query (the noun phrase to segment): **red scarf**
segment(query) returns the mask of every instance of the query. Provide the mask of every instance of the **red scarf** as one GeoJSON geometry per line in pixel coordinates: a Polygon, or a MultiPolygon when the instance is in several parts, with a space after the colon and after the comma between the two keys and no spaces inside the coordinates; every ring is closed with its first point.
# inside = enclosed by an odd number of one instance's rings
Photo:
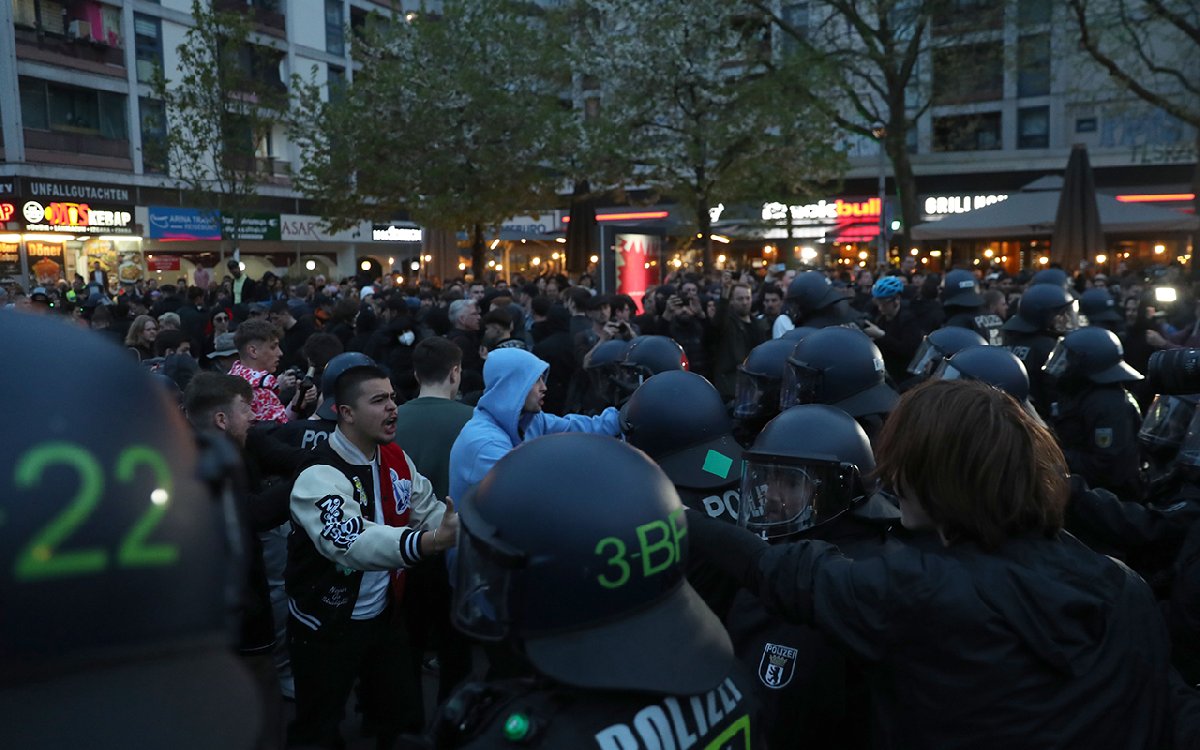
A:
{"type": "MultiPolygon", "coordinates": [[[[386,525],[394,527],[407,527],[409,523],[412,486],[412,479],[404,451],[393,442],[379,446],[380,482],[380,501],[386,525]]],[[[391,570],[392,594],[397,605],[402,602],[404,590],[404,569],[391,570]]]]}

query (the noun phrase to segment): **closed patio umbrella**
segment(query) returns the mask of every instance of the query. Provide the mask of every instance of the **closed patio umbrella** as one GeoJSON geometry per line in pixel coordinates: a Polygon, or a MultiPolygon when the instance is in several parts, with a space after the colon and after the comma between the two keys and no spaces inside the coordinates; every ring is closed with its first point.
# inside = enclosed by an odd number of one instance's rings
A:
{"type": "Polygon", "coordinates": [[[1076,144],[1071,151],[1058,204],[1053,232],[1051,238],[1051,253],[1068,269],[1080,268],[1081,261],[1089,260],[1105,249],[1104,237],[1098,208],[1093,174],[1084,144],[1076,144]]]}

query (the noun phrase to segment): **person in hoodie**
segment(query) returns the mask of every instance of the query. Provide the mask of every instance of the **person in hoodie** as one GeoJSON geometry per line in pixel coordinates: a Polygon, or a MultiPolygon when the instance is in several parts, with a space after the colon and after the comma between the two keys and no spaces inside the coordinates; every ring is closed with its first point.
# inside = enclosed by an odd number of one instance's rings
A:
{"type": "Polygon", "coordinates": [[[584,432],[620,436],[618,410],[611,406],[595,417],[571,414],[560,417],[543,411],[549,364],[531,353],[520,349],[499,349],[488,355],[483,372],[485,389],[470,419],[453,444],[450,455],[450,492],[452,497],[461,497],[482,479],[496,462],[522,442],[547,434],[567,432],[584,432]]]}
{"type": "Polygon", "coordinates": [[[940,380],[924,384],[907,393],[884,426],[874,475],[898,495],[903,530],[895,532],[880,556],[851,560],[830,543],[809,539],[771,547],[750,533],[703,518],[688,519],[691,549],[722,566],[782,618],[814,626],[864,667],[872,706],[873,748],[1171,748],[1174,687],[1167,630],[1148,585],[1127,567],[1088,548],[1061,530],[1068,496],[1066,461],[1050,433],[1009,395],[977,381],[940,380]]]}

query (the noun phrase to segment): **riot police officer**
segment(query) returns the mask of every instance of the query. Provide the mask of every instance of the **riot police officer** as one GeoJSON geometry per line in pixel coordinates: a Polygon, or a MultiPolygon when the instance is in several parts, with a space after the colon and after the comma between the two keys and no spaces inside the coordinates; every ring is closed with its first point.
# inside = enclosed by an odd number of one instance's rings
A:
{"type": "Polygon", "coordinates": [[[452,617],[457,627],[469,635],[508,645],[525,657],[537,676],[464,686],[441,708],[424,743],[409,746],[481,748],[514,745],[555,748],[712,747],[762,747],[759,713],[750,684],[736,664],[727,633],[684,579],[688,517],[668,477],[641,452],[600,435],[564,434],[538,438],[511,451],[462,499],[459,553],[452,617]]]}
{"type": "Polygon", "coordinates": [[[1050,405],[1054,398],[1042,368],[1061,336],[1078,328],[1078,303],[1063,287],[1052,284],[1039,284],[1030,287],[1022,296],[1018,308],[1018,314],[1006,321],[1003,327],[1005,334],[1004,345],[1023,362],[1030,377],[1032,402],[1045,419],[1049,417],[1050,405]]]}
{"type": "Polygon", "coordinates": [[[785,300],[788,306],[788,314],[777,317],[772,332],[773,337],[778,338],[793,327],[806,326],[817,328],[841,325],[859,320],[862,316],[850,306],[850,302],[825,274],[817,271],[807,271],[797,275],[789,285],[785,300]]]}
{"type": "Polygon", "coordinates": [[[1071,287],[1071,280],[1066,271],[1060,268],[1047,268],[1039,271],[1034,274],[1030,281],[1029,287],[1042,285],[1046,285],[1059,287],[1069,292],[1071,287]]]}
{"type": "Polygon", "coordinates": [[[870,438],[880,430],[884,420],[898,400],[898,394],[886,381],[885,367],[880,351],[865,334],[855,328],[833,327],[816,331],[799,342],[789,358],[781,386],[780,411],[797,404],[826,404],[839,408],[858,420],[870,438]]]}
{"type": "Polygon", "coordinates": [[[1052,408],[1052,423],[1072,473],[1082,475],[1093,487],[1102,487],[1127,500],[1140,500],[1144,494],[1139,474],[1137,435],[1140,423],[1140,410],[1122,384],[1143,379],[1142,375],[1124,363],[1122,346],[1114,334],[1104,329],[1089,327],[1069,333],[1058,344],[1045,365],[1046,375],[1053,378],[1059,399],[1052,408]]]}
{"type": "Polygon", "coordinates": [[[688,360],[681,345],[668,336],[651,335],[635,337],[630,343],[624,357],[620,362],[614,382],[622,402],[626,399],[646,380],[658,373],[670,371],[689,370],[688,360]]]}
{"type": "Polygon", "coordinates": [[[964,270],[952,270],[945,275],[942,292],[945,317],[944,327],[960,327],[975,331],[990,345],[1000,345],[1002,336],[1000,331],[1004,321],[997,315],[986,312],[983,299],[979,292],[979,284],[973,272],[964,270]]]}
{"type": "Polygon", "coordinates": [[[598,344],[586,357],[583,366],[589,382],[589,393],[585,401],[597,403],[599,409],[593,409],[591,413],[598,413],[609,406],[618,406],[622,400],[622,394],[617,384],[620,365],[628,353],[631,342],[618,338],[613,338],[598,344]]]}
{"type": "MultiPolygon", "coordinates": [[[[870,444],[860,426],[843,411],[822,404],[790,407],[768,423],[744,457],[740,524],[776,545],[803,539],[818,539],[836,544],[846,556],[858,560],[881,553],[887,529],[900,519],[896,506],[870,491],[874,483],[867,478],[875,466],[870,444]]],[[[865,689],[861,676],[825,637],[812,627],[786,621],[767,612],[758,598],[741,590],[725,622],[742,665],[757,672],[756,692],[763,703],[770,747],[787,747],[800,737],[815,747],[865,747],[867,739],[863,721],[865,689]]]]}
{"type": "Polygon", "coordinates": [[[0,345],[15,356],[0,372],[0,388],[17,396],[8,404],[8,427],[0,446],[0,596],[5,610],[0,622],[3,663],[0,674],[0,746],[7,748],[115,747],[251,748],[260,724],[253,682],[233,653],[230,615],[243,574],[230,553],[243,547],[231,479],[240,472],[236,451],[219,436],[198,448],[180,412],[122,349],[56,319],[0,312],[0,345]],[[36,374],[20,362],[37,363],[36,374]]]}
{"type": "Polygon", "coordinates": [[[274,428],[271,433],[276,438],[293,447],[311,449],[326,441],[335,430],[337,425],[334,398],[334,384],[343,373],[352,368],[366,366],[376,366],[376,362],[365,354],[358,352],[343,352],[330,359],[324,371],[321,382],[321,399],[313,417],[305,420],[294,420],[274,428]]]}
{"type": "Polygon", "coordinates": [[[1022,403],[1028,413],[1041,421],[1029,400],[1030,387],[1028,375],[1023,363],[1009,351],[1001,347],[980,345],[965,348],[943,362],[935,372],[933,378],[946,380],[959,379],[978,380],[1006,392],[1022,403]]]}
{"type": "Polygon", "coordinates": [[[959,327],[938,328],[926,335],[907,367],[907,372],[913,376],[904,382],[901,387],[902,391],[907,390],[930,377],[942,362],[967,347],[986,345],[986,341],[976,331],[959,327]]]}
{"type": "Polygon", "coordinates": [[[1106,288],[1095,288],[1086,290],[1079,298],[1079,313],[1086,319],[1087,325],[1102,327],[1119,335],[1123,332],[1126,322],[1113,297],[1106,288]]]}
{"type": "MultiPolygon", "coordinates": [[[[765,424],[778,414],[780,385],[787,362],[797,343],[796,339],[787,335],[776,339],[772,339],[756,346],[739,366],[732,412],[735,422],[735,434],[741,444],[747,445],[751,443],[765,424]]],[[[791,334],[807,329],[799,328],[786,333],[791,334]]]]}

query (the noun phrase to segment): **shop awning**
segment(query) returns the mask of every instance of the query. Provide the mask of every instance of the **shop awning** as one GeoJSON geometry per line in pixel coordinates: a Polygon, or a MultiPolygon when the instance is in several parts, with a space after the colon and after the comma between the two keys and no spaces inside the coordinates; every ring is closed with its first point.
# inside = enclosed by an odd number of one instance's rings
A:
{"type": "MultiPolygon", "coordinates": [[[[1007,200],[963,214],[955,215],[940,221],[921,224],[912,229],[912,237],[918,240],[1013,238],[1050,235],[1053,231],[1060,190],[1011,193],[1007,200]]],[[[1102,228],[1105,234],[1131,234],[1151,232],[1174,232],[1193,231],[1200,226],[1200,217],[1173,210],[1136,203],[1119,202],[1114,196],[1098,194],[1096,198],[1102,228]]]]}

